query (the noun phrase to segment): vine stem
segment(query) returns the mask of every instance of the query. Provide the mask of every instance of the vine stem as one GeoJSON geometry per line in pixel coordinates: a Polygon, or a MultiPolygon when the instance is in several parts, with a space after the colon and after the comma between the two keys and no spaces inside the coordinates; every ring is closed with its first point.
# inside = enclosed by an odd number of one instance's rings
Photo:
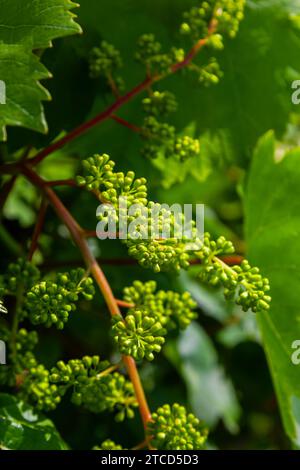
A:
{"type": "MultiPolygon", "coordinates": [[[[140,83],[133,88],[124,95],[117,98],[115,102],[103,111],[91,119],[75,128],[64,136],[43,149],[34,156],[28,159],[26,163],[31,166],[34,166],[38,164],[46,157],[56,151],[83,134],[95,126],[104,121],[111,118],[117,120],[121,124],[120,118],[115,117],[114,113],[136,96],[148,89],[149,90],[152,84],[161,80],[168,74],[162,75],[152,75],[147,74],[146,78],[140,83]]],[[[218,24],[217,19],[213,17],[209,25],[207,34],[205,38],[202,38],[192,47],[183,60],[172,65],[170,69],[170,73],[173,74],[189,65],[200,51],[207,43],[212,34],[215,32],[218,24]]],[[[13,175],[19,172],[22,168],[22,162],[13,162],[0,165],[0,173],[12,174],[13,175]]],[[[129,127],[127,123],[125,127],[129,127]]]]}
{"type": "MultiPolygon", "coordinates": [[[[44,193],[56,212],[58,216],[68,228],[74,241],[81,253],[89,271],[93,276],[103,295],[111,315],[121,315],[121,313],[111,288],[103,272],[89,248],[84,231],[51,188],[45,184],[44,180],[31,169],[27,166],[23,166],[22,172],[33,184],[41,189],[44,193]]],[[[122,359],[134,388],[134,389],[145,431],[148,423],[151,419],[151,413],[145,395],[137,369],[134,359],[128,356],[123,356],[122,359]]]]}
{"type": "Polygon", "coordinates": [[[36,250],[38,246],[38,242],[43,226],[45,218],[47,207],[48,204],[46,199],[44,198],[43,197],[41,204],[38,215],[36,224],[34,230],[30,247],[28,256],[28,260],[31,261],[36,250]]]}
{"type": "Polygon", "coordinates": [[[78,187],[78,185],[74,179],[63,179],[59,180],[45,181],[45,185],[52,187],[53,186],[63,186],[78,187]]]}
{"type": "Polygon", "coordinates": [[[0,202],[0,210],[2,213],[2,210],[5,205],[9,195],[14,186],[17,179],[17,175],[13,175],[3,186],[1,189],[0,202]]]}
{"type": "MultiPolygon", "coordinates": [[[[0,202],[0,214],[5,205],[10,193],[14,187],[15,184],[18,176],[17,174],[14,174],[3,186],[1,189],[0,202]]],[[[20,159],[20,162],[24,162],[27,158],[28,157],[32,147],[30,145],[25,148],[25,149],[20,159]]]]}
{"type": "Polygon", "coordinates": [[[182,61],[175,64],[171,67],[172,73],[176,73],[179,70],[189,65],[202,48],[205,46],[209,39],[212,34],[216,31],[217,23],[217,19],[213,17],[208,27],[207,37],[199,39],[197,43],[193,46],[182,61]]]}
{"type": "MultiPolygon", "coordinates": [[[[134,259],[130,258],[107,258],[101,257],[96,259],[101,265],[122,266],[126,267],[138,265],[138,261],[134,259]]],[[[58,261],[54,261],[48,260],[42,265],[42,269],[53,268],[58,268],[65,265],[72,266],[78,266],[82,265],[81,259],[72,259],[70,260],[58,261]]],[[[234,255],[228,255],[220,256],[220,259],[225,262],[229,266],[240,265],[244,258],[240,255],[236,254],[234,255]]],[[[201,261],[199,258],[190,260],[190,266],[201,265],[201,261]]]]}
{"type": "Polygon", "coordinates": [[[23,284],[22,283],[18,286],[16,296],[16,302],[13,320],[11,334],[11,341],[12,357],[14,361],[16,359],[17,351],[16,346],[17,334],[19,322],[19,317],[21,305],[22,305],[24,288],[23,284]]]}
{"type": "Polygon", "coordinates": [[[125,127],[126,127],[136,133],[141,134],[143,133],[143,129],[142,129],[134,124],[131,123],[118,116],[114,114],[111,117],[111,119],[125,127]]]}
{"type": "MultiPolygon", "coordinates": [[[[39,152],[35,156],[28,160],[28,163],[32,166],[34,166],[41,162],[44,158],[86,132],[93,127],[109,118],[112,118],[116,120],[114,113],[125,104],[133,98],[145,90],[150,88],[152,84],[162,79],[167,75],[147,75],[147,77],[140,83],[124,95],[117,98],[115,102],[106,109],[93,118],[77,127],[60,139],[54,142],[39,152]]],[[[206,45],[211,35],[215,32],[217,25],[217,21],[214,17],[210,23],[206,37],[201,39],[192,47],[183,60],[176,63],[171,66],[170,73],[175,73],[189,65],[202,48],[206,45]]]]}
{"type": "Polygon", "coordinates": [[[129,308],[133,308],[136,306],[132,303],[131,303],[118,299],[116,299],[116,301],[119,307],[127,308],[131,309],[129,308]]]}
{"type": "Polygon", "coordinates": [[[81,135],[98,124],[104,121],[112,116],[117,110],[134,97],[149,87],[153,82],[154,78],[148,77],[143,81],[127,93],[119,98],[110,106],[102,112],[90,120],[80,125],[60,139],[56,141],[47,147],[42,150],[35,156],[28,160],[28,163],[32,166],[34,166],[41,162],[45,157],[54,152],[81,135]]]}

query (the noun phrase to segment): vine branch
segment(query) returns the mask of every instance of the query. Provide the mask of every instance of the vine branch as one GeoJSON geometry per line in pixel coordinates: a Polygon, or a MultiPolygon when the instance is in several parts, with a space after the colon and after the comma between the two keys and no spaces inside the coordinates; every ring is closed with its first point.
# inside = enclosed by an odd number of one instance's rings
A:
{"type": "MultiPolygon", "coordinates": [[[[47,186],[42,178],[30,168],[24,165],[22,172],[33,184],[42,190],[54,209],[58,216],[68,228],[74,241],[81,253],[88,269],[94,278],[103,295],[111,315],[121,315],[118,305],[111,288],[103,272],[89,248],[84,231],[70,213],[52,189],[47,186]]],[[[151,415],[145,395],[137,369],[135,362],[130,356],[123,356],[122,359],[134,388],[145,430],[148,423],[151,419],[151,415]]]]}
{"type": "MultiPolygon", "coordinates": [[[[50,154],[61,148],[100,123],[113,116],[116,111],[129,101],[142,92],[150,87],[154,83],[163,79],[166,75],[155,75],[151,76],[148,76],[140,83],[124,95],[117,98],[115,102],[106,109],[93,118],[77,127],[60,139],[51,144],[39,152],[33,157],[28,160],[28,162],[31,166],[35,166],[50,154]]],[[[206,44],[211,36],[215,31],[217,26],[217,21],[214,17],[210,23],[206,37],[199,40],[190,50],[182,61],[176,63],[171,66],[171,73],[173,74],[190,64],[195,57],[206,44]]]]}
{"type": "Polygon", "coordinates": [[[47,207],[47,200],[43,197],[41,204],[38,215],[36,224],[34,230],[30,247],[28,256],[28,260],[31,261],[36,250],[38,246],[38,240],[41,233],[45,218],[47,207]]]}

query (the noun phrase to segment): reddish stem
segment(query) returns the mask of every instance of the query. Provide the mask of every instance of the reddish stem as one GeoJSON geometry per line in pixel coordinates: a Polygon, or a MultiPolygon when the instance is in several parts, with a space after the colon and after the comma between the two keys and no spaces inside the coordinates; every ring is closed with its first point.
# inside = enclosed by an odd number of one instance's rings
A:
{"type": "MultiPolygon", "coordinates": [[[[161,80],[165,75],[148,76],[148,75],[145,80],[136,86],[123,96],[119,97],[114,103],[105,110],[90,120],[74,129],[63,137],[41,151],[31,159],[29,159],[29,163],[34,166],[41,162],[45,157],[59,149],[76,138],[83,134],[91,128],[103,121],[111,117],[118,109],[137,95],[151,86],[155,82],[161,80]]],[[[206,44],[210,36],[216,31],[217,21],[213,18],[209,26],[207,36],[196,43],[187,54],[183,61],[178,62],[171,67],[171,73],[175,73],[188,65],[206,44]]]]}
{"type": "Polygon", "coordinates": [[[16,174],[15,174],[4,184],[1,190],[0,199],[0,211],[1,213],[5,205],[9,195],[14,186],[18,175],[16,174]]]}
{"type": "Polygon", "coordinates": [[[66,135],[49,146],[42,150],[35,156],[28,160],[28,163],[33,166],[41,162],[45,157],[59,149],[76,138],[83,134],[90,129],[101,122],[111,117],[112,114],[116,111],[122,106],[144,90],[152,84],[152,78],[147,78],[131,90],[126,94],[118,99],[110,106],[105,110],[90,120],[84,123],[76,128],[66,135]]]}
{"type": "Polygon", "coordinates": [[[116,240],[119,236],[119,232],[111,233],[113,232],[98,232],[94,230],[84,230],[84,234],[86,238],[98,238],[101,236],[107,237],[112,239],[116,238],[116,240]]]}
{"type": "Polygon", "coordinates": [[[202,48],[206,45],[208,41],[211,36],[216,30],[217,25],[217,21],[214,17],[210,23],[209,27],[208,28],[208,33],[206,37],[199,40],[198,41],[190,50],[182,61],[175,64],[171,67],[172,72],[175,73],[179,70],[189,65],[202,48]]]}
{"type": "MultiPolygon", "coordinates": [[[[224,256],[219,256],[220,259],[229,266],[238,265],[240,265],[244,258],[242,256],[238,255],[222,255],[224,256]]],[[[199,259],[194,259],[190,261],[191,266],[192,265],[197,265],[201,264],[201,260],[199,259]]]]}
{"type": "Polygon", "coordinates": [[[59,180],[45,181],[45,185],[50,187],[59,186],[67,186],[76,187],[78,186],[75,180],[73,179],[61,179],[63,180],[59,180]]]}
{"type": "MultiPolygon", "coordinates": [[[[77,245],[90,272],[94,278],[101,291],[112,316],[115,315],[121,315],[119,308],[110,286],[104,274],[92,253],[85,238],[84,232],[59,198],[31,168],[24,166],[23,173],[32,183],[43,191],[59,217],[65,224],[68,228],[75,243],[77,245]]],[[[132,357],[124,356],[122,358],[126,367],[134,388],[142,419],[145,430],[149,421],[151,420],[151,415],[144,392],[136,366],[135,362],[132,357]]]]}
{"type": "MultiPolygon", "coordinates": [[[[130,258],[101,258],[96,259],[101,265],[122,266],[133,266],[138,264],[137,260],[130,258]]],[[[76,260],[50,261],[48,261],[42,265],[42,268],[58,268],[65,265],[72,266],[78,266],[82,265],[82,261],[80,259],[76,260]]],[[[241,263],[244,258],[239,255],[226,255],[219,258],[229,266],[238,265],[241,263]]],[[[193,259],[190,261],[190,265],[197,265],[201,264],[201,260],[197,259],[193,259]]]]}
{"type": "Polygon", "coordinates": [[[42,229],[44,222],[48,203],[47,202],[45,198],[43,198],[41,204],[36,223],[32,239],[28,256],[28,260],[31,261],[36,250],[38,246],[38,242],[42,229]]]}
{"type": "MultiPolygon", "coordinates": [[[[148,73],[146,79],[136,86],[123,96],[119,97],[113,104],[90,120],[80,125],[67,134],[39,152],[27,161],[30,165],[34,166],[41,162],[46,157],[50,154],[61,148],[68,143],[72,141],[98,124],[113,116],[116,111],[133,98],[145,90],[150,88],[153,83],[161,80],[165,75],[150,76],[148,73]]],[[[209,26],[207,36],[199,40],[191,49],[183,60],[175,64],[171,68],[171,73],[175,73],[179,70],[189,65],[194,58],[206,44],[212,34],[215,32],[217,24],[217,20],[213,18],[209,26]]],[[[19,162],[0,165],[0,173],[16,174],[20,169],[20,162],[19,162]]]]}
{"type": "MultiPolygon", "coordinates": [[[[16,173],[15,175],[14,173],[10,180],[7,181],[3,186],[1,191],[0,200],[0,212],[1,212],[7,200],[7,199],[15,184],[18,174],[16,173]]],[[[32,146],[30,145],[25,148],[25,149],[19,161],[20,163],[24,162],[27,158],[31,150],[32,146]]],[[[5,167],[5,163],[3,166],[5,167]]]]}
{"type": "Polygon", "coordinates": [[[116,299],[116,302],[119,307],[128,308],[134,308],[135,305],[119,299],[116,299]]]}
{"type": "Polygon", "coordinates": [[[112,119],[116,122],[117,122],[123,126],[128,128],[136,133],[141,134],[143,133],[143,130],[139,127],[134,124],[130,123],[122,118],[114,114],[114,115],[111,116],[111,120],[112,119]]]}

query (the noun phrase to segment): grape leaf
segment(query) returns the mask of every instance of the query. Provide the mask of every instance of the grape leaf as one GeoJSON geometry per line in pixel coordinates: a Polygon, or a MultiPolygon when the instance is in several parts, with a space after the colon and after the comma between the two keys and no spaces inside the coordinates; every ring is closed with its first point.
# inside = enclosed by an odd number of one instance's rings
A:
{"type": "Polygon", "coordinates": [[[300,445],[300,373],[299,366],[293,365],[291,357],[293,352],[292,345],[293,341],[300,338],[300,313],[299,309],[300,297],[299,285],[300,279],[300,222],[299,218],[300,206],[300,148],[287,152],[283,159],[275,159],[275,139],[273,133],[269,132],[260,140],[255,152],[248,181],[245,206],[246,220],[246,235],[248,247],[248,255],[252,264],[258,265],[270,281],[272,301],[270,311],[257,316],[262,335],[265,350],[270,366],[286,432],[295,445],[300,445]]]}
{"type": "Polygon", "coordinates": [[[66,450],[67,446],[60,436],[51,420],[35,413],[33,409],[28,405],[8,394],[0,393],[0,449],[17,450],[66,450]]]}
{"type": "Polygon", "coordinates": [[[7,44],[22,44],[27,43],[33,49],[39,49],[51,46],[51,41],[56,38],[80,32],[80,28],[74,20],[74,15],[69,11],[77,5],[72,0],[31,0],[24,2],[24,0],[0,0],[0,36],[2,41],[7,44]]]}
{"type": "Polygon", "coordinates": [[[5,103],[0,105],[0,140],[6,140],[6,125],[21,126],[41,132],[47,132],[47,126],[41,101],[50,99],[50,95],[40,83],[41,79],[49,78],[51,75],[41,63],[39,57],[33,51],[51,46],[53,39],[63,36],[80,32],[80,27],[74,20],[74,15],[69,11],[77,5],[69,0],[31,0],[25,2],[21,0],[0,0],[0,78],[5,84],[5,103]]]}
{"type": "Polygon", "coordinates": [[[212,342],[202,327],[194,322],[185,331],[180,334],[178,339],[168,342],[164,348],[164,352],[167,357],[179,371],[186,385],[190,404],[195,415],[204,420],[211,427],[215,427],[219,419],[223,419],[225,425],[230,432],[234,433],[238,431],[238,421],[240,414],[240,408],[232,382],[226,376],[223,368],[218,362],[217,353],[212,342]]]}
{"type": "Polygon", "coordinates": [[[6,85],[6,103],[0,106],[0,140],[5,140],[5,125],[18,125],[44,132],[47,128],[41,104],[41,100],[49,100],[50,96],[45,88],[38,81],[51,75],[39,61],[38,57],[30,52],[21,45],[12,45],[0,44],[0,76],[6,85]]]}

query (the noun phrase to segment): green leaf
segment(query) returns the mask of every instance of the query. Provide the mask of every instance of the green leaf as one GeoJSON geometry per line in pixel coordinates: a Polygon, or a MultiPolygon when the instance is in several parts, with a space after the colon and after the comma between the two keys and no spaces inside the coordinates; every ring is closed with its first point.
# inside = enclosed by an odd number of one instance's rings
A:
{"type": "Polygon", "coordinates": [[[28,44],[33,49],[42,49],[50,46],[53,39],[80,32],[80,28],[74,20],[74,15],[70,12],[76,5],[72,0],[31,0],[24,2],[24,0],[0,0],[0,36],[3,43],[10,44],[28,44]]]}
{"type": "Polygon", "coordinates": [[[293,352],[292,345],[293,341],[300,338],[300,316],[299,312],[300,294],[299,286],[300,278],[300,221],[299,217],[300,205],[300,148],[286,153],[283,159],[275,159],[275,141],[273,133],[269,132],[259,142],[254,155],[247,188],[245,208],[246,218],[246,233],[248,248],[248,255],[252,264],[259,266],[264,274],[270,279],[272,301],[270,312],[258,314],[258,320],[266,353],[270,366],[278,398],[285,430],[290,438],[296,445],[300,446],[300,379],[299,366],[293,365],[291,358],[293,352]]]}
{"type": "Polygon", "coordinates": [[[1,393],[0,396],[0,448],[12,450],[65,450],[68,448],[57,431],[52,421],[40,415],[37,415],[33,409],[28,405],[18,400],[14,397],[10,395],[1,393]]]}
{"type": "Polygon", "coordinates": [[[17,180],[12,191],[9,196],[6,204],[3,210],[3,213],[6,218],[10,220],[17,220],[22,228],[27,228],[34,224],[36,217],[36,204],[39,200],[39,196],[37,191],[35,187],[30,184],[24,177],[17,178],[17,180]]]}
{"type": "MultiPolygon", "coordinates": [[[[189,291],[199,307],[204,314],[213,318],[221,323],[223,327],[216,335],[218,341],[228,348],[233,348],[239,344],[246,341],[251,341],[260,342],[260,338],[257,324],[255,316],[250,311],[246,313],[242,311],[241,307],[233,303],[225,300],[222,290],[218,289],[212,289],[191,278],[185,271],[180,274],[180,286],[185,290],[189,291]]],[[[193,270],[196,274],[198,269],[194,265],[193,270]]]]}
{"type": "Polygon", "coordinates": [[[164,352],[168,358],[179,371],[183,378],[186,385],[190,404],[193,411],[198,417],[204,420],[207,425],[214,427],[220,419],[223,419],[225,425],[230,432],[234,433],[238,431],[238,421],[240,414],[240,409],[232,382],[226,376],[223,368],[218,362],[217,353],[212,342],[204,330],[197,324],[193,322],[173,343],[169,341],[164,348],[164,352]]]}
{"type": "MultiPolygon", "coordinates": [[[[181,183],[185,181],[189,175],[193,175],[197,181],[201,182],[201,181],[205,180],[210,171],[210,156],[207,147],[207,138],[205,139],[202,135],[201,144],[201,153],[198,155],[183,162],[175,157],[165,157],[161,152],[153,161],[154,167],[158,168],[162,174],[161,184],[163,188],[168,189],[176,183],[181,183]]],[[[196,125],[193,121],[179,133],[177,135],[181,137],[188,136],[196,139],[197,137],[195,133],[196,129],[196,125]]]]}
{"type": "Polygon", "coordinates": [[[49,92],[38,82],[42,79],[49,78],[51,75],[41,63],[38,56],[32,51],[52,46],[52,39],[80,32],[80,28],[73,19],[74,15],[69,10],[77,5],[69,0],[31,0],[25,2],[21,0],[0,0],[0,78],[6,85],[6,103],[0,105],[0,140],[6,140],[6,125],[21,126],[41,132],[47,132],[47,126],[41,101],[50,99],[49,92]]]}
{"type": "Polygon", "coordinates": [[[29,51],[21,45],[10,45],[0,44],[0,76],[6,85],[6,104],[0,105],[0,140],[5,140],[6,134],[5,125],[15,125],[27,127],[42,132],[47,131],[47,125],[44,116],[41,100],[45,100],[50,99],[50,96],[45,88],[39,83],[39,79],[48,78],[50,75],[46,69],[39,61],[38,57],[29,51]]]}
{"type": "Polygon", "coordinates": [[[235,315],[232,318],[232,325],[229,321],[229,325],[224,327],[217,335],[218,341],[228,348],[234,348],[239,344],[247,341],[251,341],[255,342],[260,343],[260,336],[256,320],[252,312],[243,312],[241,308],[237,308],[233,310],[235,315]]]}

